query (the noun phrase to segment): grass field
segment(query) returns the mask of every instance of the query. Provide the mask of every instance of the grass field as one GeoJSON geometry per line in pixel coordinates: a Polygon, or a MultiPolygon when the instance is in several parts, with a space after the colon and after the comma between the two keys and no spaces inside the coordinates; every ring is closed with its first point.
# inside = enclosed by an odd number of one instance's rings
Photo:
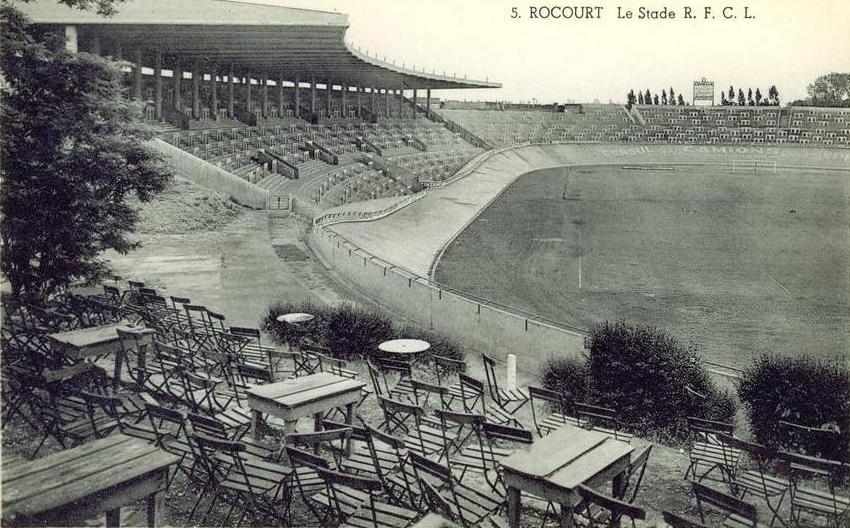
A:
{"type": "Polygon", "coordinates": [[[682,341],[696,345],[702,356],[726,365],[743,366],[762,351],[788,355],[804,354],[847,359],[850,342],[850,183],[847,172],[766,170],[732,173],[727,169],[711,167],[678,167],[673,170],[633,170],[605,167],[545,170],[527,174],[512,185],[447,248],[436,270],[436,280],[456,288],[572,325],[587,327],[594,322],[619,319],[662,327],[682,341]]]}

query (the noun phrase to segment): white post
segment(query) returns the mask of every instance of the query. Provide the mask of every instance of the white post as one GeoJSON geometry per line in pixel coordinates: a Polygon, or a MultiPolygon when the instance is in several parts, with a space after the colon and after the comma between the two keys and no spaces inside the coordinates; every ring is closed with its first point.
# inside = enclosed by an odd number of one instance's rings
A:
{"type": "Polygon", "coordinates": [[[507,354],[507,364],[506,387],[507,390],[516,390],[516,356],[513,354],[507,354]]]}

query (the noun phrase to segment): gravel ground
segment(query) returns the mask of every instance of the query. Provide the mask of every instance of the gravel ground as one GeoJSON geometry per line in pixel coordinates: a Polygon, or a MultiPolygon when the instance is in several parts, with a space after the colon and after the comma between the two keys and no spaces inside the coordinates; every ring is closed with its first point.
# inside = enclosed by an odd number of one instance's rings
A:
{"type": "Polygon", "coordinates": [[[153,200],[147,203],[133,202],[138,206],[139,216],[138,233],[142,235],[161,234],[183,234],[192,232],[213,230],[229,223],[238,217],[245,209],[221,194],[201,187],[183,178],[175,176],[171,183],[153,200]]]}

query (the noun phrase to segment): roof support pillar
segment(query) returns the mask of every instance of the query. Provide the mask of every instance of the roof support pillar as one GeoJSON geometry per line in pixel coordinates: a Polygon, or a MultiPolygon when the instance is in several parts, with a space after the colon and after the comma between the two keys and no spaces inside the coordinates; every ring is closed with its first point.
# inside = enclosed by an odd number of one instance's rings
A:
{"type": "Polygon", "coordinates": [[[227,112],[227,116],[230,120],[234,118],[234,100],[235,84],[234,69],[231,63],[228,75],[228,93],[227,112]]]}
{"type": "Polygon", "coordinates": [[[403,116],[404,101],[403,90],[397,90],[398,100],[399,118],[402,118],[403,116]]]}
{"type": "Polygon", "coordinates": [[[370,99],[371,97],[370,106],[370,110],[373,114],[373,116],[375,112],[376,100],[376,89],[371,87],[370,92],[370,99]]]}
{"type": "Polygon", "coordinates": [[[341,86],[342,91],[341,96],[341,117],[346,118],[348,117],[346,97],[346,92],[348,91],[348,87],[343,83],[341,86]]]}
{"type": "Polygon", "coordinates": [[[315,114],[316,112],[316,84],[315,78],[311,78],[311,106],[310,108],[312,113],[315,114]]]}
{"type": "Polygon", "coordinates": [[[162,120],[162,52],[158,48],[155,53],[154,64],[154,116],[156,120],[162,120]]]}
{"type": "Polygon", "coordinates": [[[181,84],[183,73],[179,58],[175,58],[175,66],[173,70],[173,97],[172,104],[175,109],[179,111],[182,107],[182,93],[181,84]]]}
{"type": "Polygon", "coordinates": [[[268,115],[268,75],[265,73],[263,73],[262,78],[261,105],[262,117],[267,119],[268,115]]]}
{"type": "Polygon", "coordinates": [[[192,70],[192,115],[193,119],[200,119],[200,85],[202,74],[201,75],[198,62],[197,61],[193,63],[192,70]]]}
{"type": "Polygon", "coordinates": [[[210,109],[211,119],[216,120],[218,119],[218,81],[217,77],[218,71],[217,65],[213,64],[211,70],[211,80],[210,78],[211,98],[210,109]]]}
{"type": "Polygon", "coordinates": [[[242,78],[245,84],[246,107],[248,114],[253,113],[252,88],[251,83],[251,79],[250,75],[242,78]]]}
{"type": "Polygon", "coordinates": [[[279,75],[277,80],[278,86],[278,117],[281,118],[286,115],[285,108],[285,95],[283,83],[284,83],[283,75],[279,75]]]}
{"type": "Polygon", "coordinates": [[[413,115],[413,119],[416,119],[417,115],[417,90],[413,89],[412,101],[413,115]]]}
{"type": "Polygon", "coordinates": [[[326,80],[327,98],[327,113],[328,117],[332,116],[332,83],[329,79],[327,82],[326,80]]]}
{"type": "Polygon", "coordinates": [[[301,113],[300,110],[300,78],[296,77],[295,82],[295,106],[294,113],[295,117],[300,117],[301,113]]]}
{"type": "Polygon", "coordinates": [[[135,59],[133,69],[133,98],[137,100],[142,100],[142,52],[140,48],[135,51],[135,59]]]}
{"type": "Polygon", "coordinates": [[[390,116],[390,90],[387,88],[384,89],[385,99],[385,116],[388,117],[390,116]]]}
{"type": "Polygon", "coordinates": [[[426,117],[429,118],[431,117],[430,111],[431,99],[431,90],[429,87],[426,91],[426,117]]]}
{"type": "Polygon", "coordinates": [[[361,116],[361,95],[363,91],[363,87],[359,86],[356,86],[356,115],[359,119],[361,116]]]}
{"type": "Polygon", "coordinates": [[[66,51],[73,53],[77,53],[79,48],[78,37],[78,33],[77,26],[73,25],[65,25],[65,45],[66,51]]]}

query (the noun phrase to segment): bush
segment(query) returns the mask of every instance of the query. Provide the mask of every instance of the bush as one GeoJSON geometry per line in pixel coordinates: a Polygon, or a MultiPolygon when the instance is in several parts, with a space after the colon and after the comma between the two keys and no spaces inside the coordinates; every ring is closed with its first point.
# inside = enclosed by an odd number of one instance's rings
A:
{"type": "Polygon", "coordinates": [[[758,442],[781,447],[799,446],[809,454],[848,461],[850,442],[850,377],[846,366],[806,357],[791,358],[787,357],[762,356],[744,372],[738,387],[739,398],[745,404],[752,432],[758,442]],[[811,427],[837,427],[840,436],[837,445],[826,447],[804,437],[790,438],[787,433],[779,428],[780,419],[811,427]]]}
{"type": "Polygon", "coordinates": [[[714,386],[693,350],[682,346],[658,329],[645,326],[629,326],[622,322],[612,323],[606,322],[591,329],[587,342],[589,353],[588,369],[591,397],[597,404],[616,409],[624,423],[642,433],[654,430],[682,430],[688,416],[693,416],[728,421],[734,417],[734,403],[729,394],[720,391],[714,386]],[[696,398],[687,391],[688,387],[701,394],[703,398],[696,398]]]}
{"type": "Polygon", "coordinates": [[[272,305],[262,323],[262,328],[273,336],[276,343],[285,343],[298,337],[292,326],[276,321],[277,316],[287,313],[304,312],[315,315],[315,319],[309,324],[306,337],[330,350],[332,355],[341,359],[374,358],[378,353],[378,345],[384,341],[400,338],[422,339],[432,344],[429,353],[463,360],[464,352],[457,342],[436,333],[408,325],[402,326],[395,326],[391,320],[380,312],[360,308],[347,304],[336,307],[318,306],[303,302],[299,303],[282,302],[272,305]]]}
{"type": "Polygon", "coordinates": [[[570,357],[549,358],[540,369],[540,379],[544,388],[563,394],[567,401],[576,401],[585,402],[588,398],[588,373],[586,363],[582,360],[570,357]]]}

